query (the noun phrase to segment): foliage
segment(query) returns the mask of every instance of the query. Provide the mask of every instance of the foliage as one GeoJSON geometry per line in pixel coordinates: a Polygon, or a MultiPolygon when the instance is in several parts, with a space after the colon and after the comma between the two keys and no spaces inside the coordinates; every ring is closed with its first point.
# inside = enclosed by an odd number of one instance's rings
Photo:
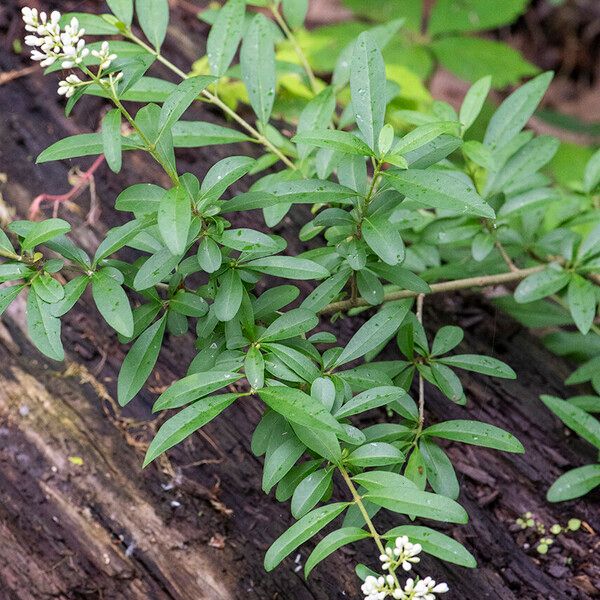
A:
{"type": "MultiPolygon", "coordinates": [[[[77,48],[74,59],[68,47],[36,45],[50,73],[67,57],[86,78],[60,82],[69,111],[86,95],[104,96],[115,108],[104,116],[101,132],[67,137],[41,153],[38,163],[104,153],[111,170],[120,171],[124,152],[145,151],[163,168],[171,183],[169,188],[140,182],[122,191],[114,205],[123,215],[123,224],[110,230],[92,258],[69,238],[70,224],[61,219],[12,222],[0,238],[0,282],[15,282],[0,289],[2,312],[20,293],[27,293],[27,321],[32,342],[51,359],[62,360],[61,321],[88,288],[102,317],[130,347],[118,378],[118,401],[124,406],[138,394],[151,375],[165,340],[194,331],[197,352],[186,373],[156,400],[154,411],[179,410],[164,422],[147,451],[146,465],[223,412],[252,395],[266,408],[252,439],[252,452],[264,457],[263,490],[287,502],[298,521],[272,544],[264,560],[267,571],[343,514],[343,523],[319,543],[306,563],[307,574],[338,547],[370,537],[386,561],[386,541],[410,537],[426,552],[453,563],[473,567],[476,561],[462,545],[429,527],[405,524],[380,534],[373,521],[381,508],[414,519],[465,524],[469,516],[459,503],[459,483],[443,440],[517,453],[525,448],[512,434],[480,421],[452,420],[430,425],[425,423],[426,382],[455,404],[468,402],[459,376],[462,369],[498,378],[515,378],[512,368],[492,357],[460,353],[463,329],[449,324],[429,338],[423,326],[423,300],[428,294],[518,282],[513,298],[504,298],[504,307],[527,323],[575,325],[582,335],[596,335],[600,234],[598,205],[600,158],[591,158],[582,183],[571,189],[556,188],[542,171],[557,151],[557,140],[523,130],[547,89],[552,74],[540,74],[507,97],[489,121],[482,139],[464,139],[483,107],[492,82],[489,75],[475,82],[458,111],[439,101],[426,110],[402,110],[402,118],[413,127],[403,136],[390,124],[398,91],[386,70],[381,44],[401,26],[397,22],[361,32],[339,52],[330,84],[316,78],[294,31],[302,25],[305,3],[293,1],[267,5],[276,21],[248,9],[242,0],[230,0],[214,17],[208,44],[208,74],[189,76],[159,53],[168,27],[167,0],[154,0],[135,12],[131,0],[112,0],[113,15],[77,15],[89,34],[121,34],[126,40],[77,48]],[[309,99],[296,120],[292,112],[280,130],[270,123],[276,105],[279,64],[273,44],[285,36],[304,71],[296,71],[309,99]],[[250,139],[265,151],[260,157],[230,156],[213,165],[202,181],[177,169],[175,149],[225,144],[250,139]],[[374,309],[343,348],[332,333],[313,332],[322,319],[374,309]],[[311,214],[299,233],[301,241],[313,240],[312,249],[297,255],[284,254],[289,240],[270,232],[292,210],[300,217],[311,214]],[[208,101],[223,111],[241,130],[181,119],[195,100],[208,101]],[[220,98],[221,82],[243,86],[257,121],[254,126],[220,98]],[[260,210],[267,227],[236,228],[236,213],[260,210]],[[178,85],[146,74],[157,59],[182,79],[178,85]],[[249,175],[255,178],[248,192],[232,196],[228,188],[249,175]],[[345,500],[331,503],[334,478],[348,488],[345,500]],[[389,419],[364,427],[363,415],[383,415],[389,419]],[[396,359],[377,360],[391,341],[396,359]],[[137,259],[127,262],[119,252],[126,247],[137,252],[137,259]],[[134,13],[147,41],[135,35],[131,25],[134,13]],[[134,115],[126,105],[130,100],[144,103],[134,115]],[[240,44],[240,63],[231,67],[240,44]]],[[[543,401],[571,428],[599,447],[598,422],[585,412],[598,410],[598,397],[562,401],[544,396],[543,401]]],[[[573,497],[598,484],[598,464],[567,473],[549,491],[551,501],[573,497]]],[[[474,28],[459,11],[446,28],[432,14],[432,35],[459,34],[474,28]]],[[[597,354],[572,375],[570,383],[590,382],[600,394],[597,354]]],[[[398,585],[394,563],[387,561],[390,580],[373,578],[361,567],[366,589],[398,585]]],[[[442,594],[445,585],[425,580],[405,584],[412,598],[426,588],[442,594]]],[[[478,12],[482,27],[495,26],[506,17],[478,12]]],[[[79,23],[63,17],[78,37],[79,23]]],[[[511,18],[525,3],[512,1],[511,18]]]]}

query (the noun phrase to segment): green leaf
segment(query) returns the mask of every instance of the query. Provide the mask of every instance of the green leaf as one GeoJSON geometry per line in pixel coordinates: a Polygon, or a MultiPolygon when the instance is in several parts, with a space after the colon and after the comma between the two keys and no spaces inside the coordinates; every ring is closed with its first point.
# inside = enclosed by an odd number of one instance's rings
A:
{"type": "Polygon", "coordinates": [[[169,7],[168,0],[136,0],[136,12],[138,20],[143,32],[154,47],[159,50],[165,38],[169,21],[169,7]]]}
{"type": "Polygon", "coordinates": [[[278,198],[277,202],[293,204],[297,203],[320,204],[330,203],[351,204],[353,198],[361,194],[354,190],[334,182],[324,180],[312,179],[306,179],[302,180],[284,181],[275,184],[267,189],[268,192],[278,198]]]}
{"type": "Polygon", "coordinates": [[[107,257],[116,252],[125,246],[141,232],[149,226],[149,220],[134,219],[120,226],[115,227],[108,231],[105,237],[98,247],[94,259],[94,266],[102,260],[107,257]]]}
{"type": "Polygon", "coordinates": [[[64,286],[64,296],[62,300],[51,307],[51,314],[57,317],[60,317],[67,313],[75,304],[79,299],[87,287],[90,278],[86,275],[82,275],[70,281],[64,286]]]}
{"type": "Polygon", "coordinates": [[[463,369],[495,377],[511,379],[516,379],[516,375],[512,368],[500,361],[492,357],[479,355],[463,354],[450,356],[438,359],[438,361],[449,366],[463,369]]]}
{"type": "Polygon", "coordinates": [[[271,408],[284,416],[287,420],[305,427],[339,433],[342,428],[339,424],[326,409],[322,403],[298,389],[278,385],[259,390],[258,393],[261,399],[271,408]]]}
{"type": "Polygon", "coordinates": [[[252,389],[261,389],[264,385],[264,360],[261,351],[255,346],[251,346],[247,352],[244,363],[244,371],[247,379],[252,389]]]}
{"type": "Polygon", "coordinates": [[[437,332],[434,339],[431,352],[432,356],[438,356],[446,353],[454,348],[463,341],[464,334],[462,328],[455,326],[442,326],[437,332]]]}
{"type": "Polygon", "coordinates": [[[219,11],[216,20],[210,30],[207,41],[207,55],[210,69],[212,74],[220,77],[224,75],[233,60],[242,37],[246,10],[246,0],[228,0],[219,11]]]}
{"type": "Polygon", "coordinates": [[[124,407],[142,388],[152,371],[159,355],[166,325],[166,314],[145,330],[137,339],[125,357],[119,373],[117,391],[119,404],[124,407]]]}
{"type": "Polygon", "coordinates": [[[258,339],[262,342],[271,342],[291,338],[303,334],[317,326],[320,321],[314,312],[301,308],[297,308],[289,311],[276,319],[271,324],[258,339]]]}
{"type": "Polygon", "coordinates": [[[293,137],[292,141],[303,146],[312,146],[322,148],[329,148],[345,154],[363,156],[374,156],[374,152],[359,138],[353,134],[345,131],[328,129],[319,129],[300,133],[293,137]]]}
{"type": "Polygon", "coordinates": [[[217,271],[220,267],[222,263],[222,253],[215,241],[205,235],[199,245],[197,256],[200,267],[207,273],[212,273],[217,271]]]}
{"type": "Polygon", "coordinates": [[[366,538],[371,536],[368,532],[357,527],[344,527],[344,528],[331,532],[320,541],[306,560],[304,571],[306,579],[315,567],[323,560],[343,546],[366,538]]]}
{"type": "Polygon", "coordinates": [[[402,463],[405,457],[403,453],[394,446],[385,442],[370,442],[358,448],[349,454],[345,461],[351,465],[361,467],[370,467],[390,465],[402,463]]]}
{"type": "Polygon", "coordinates": [[[600,485],[600,464],[592,464],[570,470],[557,479],[547,492],[547,499],[551,502],[558,502],[575,499],[581,497],[600,485]]]}
{"type": "Polygon", "coordinates": [[[444,451],[436,444],[425,438],[420,441],[419,446],[420,451],[426,466],[427,474],[427,478],[432,488],[436,493],[456,500],[460,492],[460,488],[452,463],[444,451]]]}
{"type": "Polygon", "coordinates": [[[344,418],[386,405],[399,400],[406,396],[406,391],[400,387],[386,386],[381,386],[369,389],[359,394],[347,402],[335,413],[335,417],[339,419],[344,418]]]}
{"type": "Polygon", "coordinates": [[[468,215],[490,218],[495,218],[495,212],[481,197],[474,188],[473,184],[452,174],[438,170],[423,170],[415,169],[405,170],[391,169],[385,172],[384,176],[392,187],[412,200],[434,208],[455,211],[463,215],[468,215]]]}
{"type": "Polygon", "coordinates": [[[29,289],[26,306],[26,316],[28,332],[29,336],[36,347],[45,355],[52,359],[60,361],[64,360],[64,351],[60,337],[61,327],[60,319],[56,318],[51,312],[51,305],[46,303],[37,295],[33,289],[29,289]]]}
{"type": "Polygon", "coordinates": [[[218,199],[225,191],[229,186],[246,174],[251,170],[255,163],[254,159],[246,156],[231,156],[221,160],[211,167],[205,176],[201,185],[202,201],[204,205],[218,199]]]}
{"type": "Polygon", "coordinates": [[[393,266],[399,264],[404,258],[404,244],[401,237],[396,228],[389,220],[388,216],[382,216],[374,215],[370,217],[365,217],[362,223],[361,229],[363,237],[366,243],[381,260],[387,264],[393,266]]]}
{"type": "Polygon", "coordinates": [[[272,256],[258,259],[243,263],[242,267],[267,274],[272,276],[299,280],[322,279],[328,277],[329,273],[326,268],[311,260],[288,256],[272,256]]]}
{"type": "MultiPolygon", "coordinates": [[[[392,152],[395,156],[408,154],[424,147],[445,134],[452,134],[455,138],[458,134],[459,126],[456,121],[443,121],[441,122],[427,123],[417,127],[402,137],[393,148],[392,152]]],[[[405,160],[401,168],[409,168],[405,160]]],[[[386,157],[386,162],[393,162],[390,157],[386,157]]]]}
{"type": "Polygon", "coordinates": [[[64,290],[61,284],[48,273],[43,273],[32,279],[32,287],[41,300],[50,304],[56,303],[63,299],[65,294],[64,290]]]}
{"type": "Polygon", "coordinates": [[[365,323],[360,328],[350,340],[333,365],[337,367],[357,359],[378,347],[394,336],[409,310],[411,305],[411,301],[402,301],[404,302],[392,303],[386,305],[374,316],[365,323]]]}
{"type": "Polygon", "coordinates": [[[282,562],[281,561],[302,544],[313,537],[323,528],[332,521],[348,507],[350,503],[340,502],[321,507],[310,512],[293,525],[273,543],[265,555],[264,563],[265,571],[270,572],[282,562]]]}
{"type": "MultiPolygon", "coordinates": [[[[434,382],[444,394],[447,397],[454,402],[464,404],[464,394],[462,385],[459,378],[456,375],[450,368],[442,364],[436,363],[432,363],[430,366],[431,373],[434,379],[434,382]]],[[[422,367],[419,371],[423,372],[422,367]]]]}
{"type": "Polygon", "coordinates": [[[159,230],[162,238],[173,255],[181,255],[185,252],[191,219],[191,207],[190,200],[186,191],[183,187],[179,186],[170,189],[165,193],[159,205],[157,218],[159,230]]]}
{"type": "Polygon", "coordinates": [[[177,381],[172,385],[158,398],[153,407],[153,412],[166,409],[177,408],[201,398],[228,385],[230,385],[242,377],[240,374],[222,371],[206,371],[208,372],[196,373],[187,376],[177,381]]]}
{"type": "Polygon", "coordinates": [[[309,0],[282,0],[282,9],[284,18],[292,29],[295,29],[301,27],[307,14],[309,4],[309,0]]]}
{"type": "Polygon", "coordinates": [[[182,410],[176,415],[167,420],[160,428],[147,450],[143,465],[145,467],[162,453],[177,444],[213,419],[238,398],[240,394],[228,393],[203,399],[182,410]]]}
{"type": "Polygon", "coordinates": [[[126,25],[130,26],[133,18],[133,0],[107,0],[107,3],[110,9],[117,18],[126,25]]]}
{"type": "Polygon", "coordinates": [[[475,82],[470,88],[465,96],[459,112],[459,118],[463,132],[467,131],[475,121],[482,109],[490,89],[491,83],[491,76],[487,75],[475,82]]]}
{"type": "Polygon", "coordinates": [[[569,309],[577,327],[584,335],[588,333],[593,323],[596,313],[596,309],[597,301],[595,287],[591,282],[579,275],[574,273],[571,277],[568,288],[568,294],[567,294],[569,309]]]}
{"type": "MultiPolygon", "coordinates": [[[[80,134],[67,137],[56,142],[40,153],[36,160],[36,164],[40,164],[46,162],[93,155],[98,155],[102,153],[103,149],[101,133],[91,133],[87,134],[80,134]]],[[[128,149],[132,149],[130,145],[128,149]]]]}
{"type": "Polygon", "coordinates": [[[178,85],[174,91],[169,95],[162,106],[158,125],[160,137],[164,130],[168,130],[177,122],[192,103],[207,86],[216,79],[211,76],[197,76],[186,79],[178,85]]]}
{"type": "Polygon", "coordinates": [[[357,125],[369,147],[376,152],[379,135],[384,123],[386,104],[386,82],[385,67],[380,48],[368,32],[363,32],[359,36],[355,44],[351,63],[350,84],[352,103],[357,125]]]}
{"type": "Polygon", "coordinates": [[[516,453],[524,453],[524,449],[522,445],[513,435],[506,431],[495,426],[477,421],[465,420],[452,420],[436,424],[429,427],[424,430],[423,435],[426,436],[436,437],[499,450],[516,453]]]}
{"type": "Polygon", "coordinates": [[[211,123],[202,121],[178,121],[172,126],[173,142],[176,148],[193,148],[224,144],[237,143],[251,140],[248,136],[236,130],[211,123]]]}
{"type": "Polygon", "coordinates": [[[273,487],[289,473],[297,461],[305,451],[306,447],[298,439],[288,428],[282,434],[281,439],[276,447],[271,448],[272,443],[279,440],[272,435],[265,459],[263,473],[262,484],[262,488],[265,493],[269,493],[273,487]]]}
{"type": "Polygon", "coordinates": [[[169,248],[165,248],[149,257],[143,265],[139,269],[134,279],[134,289],[138,291],[145,290],[155,285],[168,276],[181,260],[179,256],[171,254],[169,248]]]}
{"type": "Polygon", "coordinates": [[[589,194],[597,187],[600,182],[600,150],[597,150],[588,161],[585,167],[583,179],[583,188],[585,192],[589,194]]]}
{"type": "Polygon", "coordinates": [[[383,537],[387,539],[394,540],[398,537],[403,536],[408,536],[411,542],[420,544],[425,552],[447,562],[474,569],[477,565],[475,558],[464,546],[448,536],[444,534],[427,527],[411,525],[403,525],[392,529],[385,533],[383,537]]]}
{"type": "Polygon", "coordinates": [[[567,285],[571,279],[571,275],[568,272],[557,266],[550,265],[543,270],[532,274],[521,281],[514,292],[514,297],[517,302],[524,303],[542,299],[559,291],[567,285]]]}
{"type": "Polygon", "coordinates": [[[277,252],[281,250],[281,245],[282,239],[278,237],[272,237],[256,230],[245,228],[228,229],[223,232],[219,240],[221,244],[228,248],[232,248],[241,252],[277,252]]]}
{"type": "Polygon", "coordinates": [[[62,29],[69,25],[73,17],[78,18],[79,26],[85,29],[86,35],[115,35],[119,34],[119,30],[116,26],[112,24],[113,18],[109,15],[96,15],[87,13],[75,12],[62,13],[59,23],[62,29]]]}
{"type": "Polygon", "coordinates": [[[0,314],[1,316],[4,312],[12,302],[19,294],[25,287],[24,283],[19,285],[15,285],[0,288],[0,314]]]}
{"type": "Polygon", "coordinates": [[[494,88],[501,88],[518,83],[524,77],[536,75],[540,70],[533,64],[524,59],[520,53],[506,43],[477,37],[450,36],[434,41],[431,45],[432,50],[441,65],[462,79],[473,82],[487,75],[491,75],[494,88]]]}
{"type": "Polygon", "coordinates": [[[240,54],[240,62],[242,78],[248,93],[251,105],[259,121],[264,124],[268,123],[272,111],[275,94],[276,77],[275,70],[275,57],[273,39],[269,23],[263,15],[257,14],[253,19],[243,38],[240,54]]]}
{"type": "Polygon", "coordinates": [[[375,470],[371,470],[352,476],[353,481],[363,487],[370,492],[379,490],[380,489],[397,487],[398,488],[410,487],[417,490],[415,483],[406,477],[391,471],[375,470]]]}
{"type": "Polygon", "coordinates": [[[114,109],[106,113],[102,121],[102,138],[103,150],[108,166],[113,172],[117,173],[121,170],[122,162],[122,148],[121,125],[121,114],[119,109],[114,109]]]}
{"type": "Polygon", "coordinates": [[[507,98],[502,103],[489,122],[485,135],[484,144],[494,149],[503,147],[515,137],[526,124],[544,95],[554,73],[547,72],[538,76],[520,87],[507,98]]]}
{"type": "Polygon", "coordinates": [[[542,401],[565,425],[574,431],[591,444],[600,450],[600,421],[580,408],[570,403],[553,396],[545,395],[540,396],[542,401]]]}
{"type": "Polygon", "coordinates": [[[120,193],[115,202],[115,209],[122,211],[128,211],[136,214],[153,213],[157,212],[159,204],[166,192],[165,189],[157,185],[149,183],[143,183],[130,186],[120,193]]]}
{"type": "Polygon", "coordinates": [[[322,499],[332,481],[333,473],[332,469],[321,469],[312,473],[302,480],[296,488],[293,494],[291,504],[291,512],[294,518],[298,519],[302,517],[315,507],[318,502],[322,499]]]}
{"type": "Polygon", "coordinates": [[[122,287],[114,278],[109,275],[107,270],[103,269],[96,272],[92,277],[92,294],[96,305],[99,311],[108,324],[119,333],[127,337],[132,336],[134,325],[132,311],[126,294],[122,287]]]}
{"type": "Polygon", "coordinates": [[[209,309],[207,302],[200,296],[196,293],[188,292],[181,289],[169,300],[169,308],[178,313],[190,317],[202,317],[206,315],[209,309]]]}
{"type": "MultiPolygon", "coordinates": [[[[309,134],[314,131],[326,129],[330,123],[335,109],[336,100],[334,91],[332,87],[327,87],[322,91],[305,106],[300,115],[297,128],[297,136],[303,134],[309,134]]],[[[299,157],[304,160],[310,153],[312,149],[309,144],[304,144],[296,140],[299,157]]]]}
{"type": "Polygon", "coordinates": [[[456,2],[452,0],[437,0],[431,11],[428,27],[428,33],[432,36],[453,32],[481,31],[511,24],[526,10],[529,0],[504,0],[498,3],[481,1],[467,0],[463,2],[456,2]]]}
{"type": "Polygon", "coordinates": [[[229,321],[235,317],[241,305],[243,296],[244,288],[238,272],[233,269],[228,269],[219,279],[219,285],[213,306],[217,320],[224,322],[229,321]]]}
{"type": "Polygon", "coordinates": [[[362,498],[389,510],[402,514],[431,519],[444,522],[457,523],[465,523],[469,520],[466,511],[452,499],[435,494],[408,487],[399,488],[384,488],[365,495],[362,498]]]}
{"type": "Polygon", "coordinates": [[[43,221],[32,223],[26,235],[21,243],[22,250],[30,250],[35,247],[66,233],[71,230],[70,224],[63,220],[56,218],[52,218],[43,221]]]}

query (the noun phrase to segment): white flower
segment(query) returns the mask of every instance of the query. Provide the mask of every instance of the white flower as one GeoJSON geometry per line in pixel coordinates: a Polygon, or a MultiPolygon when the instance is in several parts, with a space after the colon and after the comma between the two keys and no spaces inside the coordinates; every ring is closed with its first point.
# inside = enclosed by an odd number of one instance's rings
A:
{"type": "Polygon", "coordinates": [[[417,583],[418,590],[416,597],[425,600],[436,600],[435,594],[445,593],[449,591],[448,585],[444,582],[437,584],[431,577],[427,577],[417,583]]]}
{"type": "Polygon", "coordinates": [[[117,57],[117,55],[113,53],[110,53],[109,44],[106,40],[101,44],[101,48],[99,51],[93,50],[91,54],[100,60],[100,69],[103,70],[108,68],[111,64],[117,57]]]}
{"type": "Polygon", "coordinates": [[[386,585],[386,579],[382,576],[377,578],[373,576],[368,576],[361,587],[362,592],[365,596],[365,600],[384,600],[388,595],[389,591],[386,585]]]}
{"type": "Polygon", "coordinates": [[[84,83],[80,80],[78,76],[74,74],[71,74],[66,77],[66,79],[59,82],[58,93],[59,95],[63,95],[67,98],[70,98],[75,92],[78,86],[84,83]]]}
{"type": "Polygon", "coordinates": [[[379,557],[382,563],[382,568],[386,570],[390,569],[394,570],[400,566],[406,571],[411,570],[413,564],[421,562],[417,555],[423,550],[420,544],[414,544],[410,542],[407,536],[401,536],[396,539],[394,548],[387,547],[384,554],[379,557]]]}

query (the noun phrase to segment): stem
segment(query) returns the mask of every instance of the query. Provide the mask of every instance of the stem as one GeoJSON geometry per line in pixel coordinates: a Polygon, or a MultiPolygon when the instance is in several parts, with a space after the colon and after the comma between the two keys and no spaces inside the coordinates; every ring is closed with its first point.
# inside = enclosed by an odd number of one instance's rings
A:
{"type": "MultiPolygon", "coordinates": [[[[418,379],[418,409],[419,415],[418,420],[418,424],[415,436],[415,445],[424,426],[424,406],[425,402],[424,391],[424,380],[421,372],[419,372],[418,379]]],[[[417,305],[416,316],[420,324],[422,324],[423,318],[424,293],[417,296],[417,305]]]]}
{"type": "Polygon", "coordinates": [[[270,9],[276,21],[284,33],[291,44],[306,73],[309,80],[312,91],[316,94],[318,93],[318,86],[316,78],[307,58],[295,36],[280,13],[277,6],[271,3],[270,9]]]}
{"type": "MultiPolygon", "coordinates": [[[[385,555],[385,547],[365,507],[361,497],[346,469],[339,464],[338,468],[353,498],[354,502],[359,509],[381,555],[385,555]]],[[[398,588],[401,587],[395,573],[394,569],[390,568],[390,573],[393,577],[398,588]]]]}
{"type": "MultiPolygon", "coordinates": [[[[293,170],[297,170],[296,165],[275,146],[262,134],[216,96],[207,90],[202,90],[201,94],[212,104],[218,107],[226,114],[234,120],[243,128],[250,133],[255,140],[264,146],[275,155],[289,168],[293,170]]],[[[127,30],[123,35],[151,54],[166,67],[183,79],[188,79],[189,76],[161,54],[135,35],[131,30],[127,30]]]]}
{"type": "MultiPolygon", "coordinates": [[[[514,272],[508,272],[495,275],[488,275],[443,282],[431,284],[430,290],[426,295],[443,292],[453,291],[475,287],[483,287],[518,281],[532,274],[540,271],[544,269],[546,265],[539,265],[534,267],[523,269],[519,269],[514,272]]],[[[360,298],[355,301],[349,300],[334,302],[324,307],[318,314],[332,314],[338,312],[343,312],[356,307],[371,306],[364,299],[360,298]]],[[[391,292],[384,296],[383,302],[387,302],[401,299],[417,297],[422,293],[410,290],[399,290],[401,291],[391,292]]]]}

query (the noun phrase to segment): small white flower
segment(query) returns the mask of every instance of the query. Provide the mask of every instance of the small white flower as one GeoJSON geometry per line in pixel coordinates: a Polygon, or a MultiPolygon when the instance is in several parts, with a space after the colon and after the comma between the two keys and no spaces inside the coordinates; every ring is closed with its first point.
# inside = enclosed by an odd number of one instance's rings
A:
{"type": "Polygon", "coordinates": [[[74,74],[71,74],[66,77],[66,79],[59,82],[58,93],[60,95],[64,95],[67,99],[74,95],[77,87],[83,83],[78,76],[74,74]]]}
{"type": "Polygon", "coordinates": [[[100,69],[103,70],[108,68],[111,64],[117,57],[117,55],[113,53],[110,53],[109,42],[105,41],[101,44],[101,48],[99,51],[95,50],[92,51],[92,55],[100,60],[100,69]]]}

